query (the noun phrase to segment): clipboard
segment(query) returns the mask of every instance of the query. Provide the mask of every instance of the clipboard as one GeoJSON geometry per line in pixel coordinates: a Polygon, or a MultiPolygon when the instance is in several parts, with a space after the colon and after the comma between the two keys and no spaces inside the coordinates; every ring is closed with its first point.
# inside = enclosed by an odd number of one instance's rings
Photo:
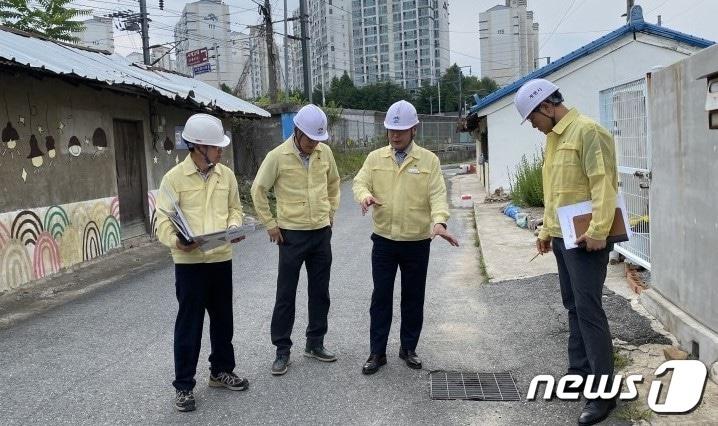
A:
{"type": "MultiPolygon", "coordinates": [[[[592,205],[590,200],[557,208],[557,214],[566,249],[573,249],[579,247],[574,243],[577,238],[585,233],[590,225],[592,217],[592,205]]],[[[607,237],[607,243],[613,243],[629,241],[632,236],[632,232],[628,223],[628,218],[626,206],[623,195],[619,192],[617,195],[615,212],[613,222],[607,237]]]]}
{"type": "MultiPolygon", "coordinates": [[[[606,239],[607,243],[613,243],[624,242],[629,240],[627,229],[621,209],[616,207],[613,222],[606,239]]],[[[575,231],[577,236],[583,235],[588,229],[592,218],[592,213],[574,216],[573,221],[575,231]]]]}

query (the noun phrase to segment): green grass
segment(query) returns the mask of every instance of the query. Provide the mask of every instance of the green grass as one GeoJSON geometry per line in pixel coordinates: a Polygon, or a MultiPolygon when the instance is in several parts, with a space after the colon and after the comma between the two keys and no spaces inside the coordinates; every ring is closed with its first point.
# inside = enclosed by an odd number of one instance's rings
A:
{"type": "Polygon", "coordinates": [[[342,180],[353,177],[361,168],[369,152],[350,150],[342,151],[344,150],[338,150],[333,153],[337,166],[339,174],[342,180]]]}
{"type": "Polygon", "coordinates": [[[634,422],[637,422],[641,420],[649,422],[653,414],[650,409],[643,405],[643,403],[637,400],[636,400],[621,406],[616,410],[615,417],[622,420],[634,422]]]}
{"type": "MultiPolygon", "coordinates": [[[[244,214],[256,217],[256,212],[254,209],[254,205],[251,196],[251,189],[252,181],[244,179],[238,175],[237,177],[239,194],[244,214]]],[[[272,190],[268,194],[268,198],[271,212],[276,215],[276,199],[272,190]]]]}
{"type": "Polygon", "coordinates": [[[470,213],[470,219],[472,223],[475,230],[475,237],[474,246],[478,249],[479,265],[480,272],[481,276],[481,284],[487,284],[490,278],[488,274],[487,269],[481,248],[481,244],[476,226],[475,214],[475,210],[472,209],[472,213],[470,213]]]}
{"type": "Polygon", "coordinates": [[[509,173],[511,199],[514,204],[524,207],[543,207],[543,184],[542,175],[543,153],[540,156],[534,155],[530,162],[524,154],[513,174],[509,173]]]}
{"type": "Polygon", "coordinates": [[[614,364],[614,368],[616,371],[620,371],[632,364],[632,359],[629,357],[620,353],[620,352],[614,349],[613,356],[614,364]]]}

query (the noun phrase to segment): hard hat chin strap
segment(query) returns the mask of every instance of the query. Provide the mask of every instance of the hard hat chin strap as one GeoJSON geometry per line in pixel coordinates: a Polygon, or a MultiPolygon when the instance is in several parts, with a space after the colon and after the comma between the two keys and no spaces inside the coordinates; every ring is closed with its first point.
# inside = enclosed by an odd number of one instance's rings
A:
{"type": "Polygon", "coordinates": [[[197,145],[193,143],[191,143],[185,140],[184,142],[185,142],[187,146],[191,153],[192,152],[196,151],[198,152],[202,155],[206,163],[207,167],[205,172],[207,172],[215,166],[215,164],[211,161],[207,155],[207,150],[206,146],[204,152],[200,147],[200,145],[197,145]]]}
{"type": "Polygon", "coordinates": [[[207,171],[208,171],[216,165],[211,161],[207,155],[207,150],[209,149],[205,147],[204,151],[203,151],[200,149],[199,151],[203,156],[207,165],[207,171]]]}

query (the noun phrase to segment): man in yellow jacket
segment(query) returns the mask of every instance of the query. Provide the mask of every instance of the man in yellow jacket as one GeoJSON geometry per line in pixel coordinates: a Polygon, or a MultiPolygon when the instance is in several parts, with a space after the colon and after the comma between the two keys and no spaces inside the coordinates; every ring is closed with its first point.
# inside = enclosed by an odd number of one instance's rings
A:
{"type": "MultiPolygon", "coordinates": [[[[595,375],[597,384],[601,375],[609,376],[609,389],[614,374],[612,340],[606,316],[602,306],[602,290],[607,271],[608,257],[612,247],[606,240],[614,218],[618,188],[615,146],[612,135],[592,119],[579,113],[574,107],[570,109],[563,105],[563,97],[555,84],[543,79],[527,81],[517,92],[515,104],[523,120],[529,120],[533,127],[547,135],[543,172],[543,182],[545,210],[543,227],[536,242],[537,250],[543,254],[552,249],[557,261],[563,303],[568,312],[569,328],[568,357],[568,373],[583,376],[595,375]],[[588,230],[575,241],[579,248],[566,250],[557,215],[558,207],[591,200],[592,206],[592,217],[588,230]]],[[[581,425],[594,424],[604,419],[615,406],[615,400],[589,399],[578,420],[581,425]]]]}
{"type": "MultiPolygon", "coordinates": [[[[175,209],[173,202],[178,203],[193,233],[199,235],[241,226],[243,217],[237,182],[232,170],[220,163],[223,148],[230,143],[218,118],[205,114],[195,114],[188,119],[181,135],[190,152],[184,160],[165,174],[160,185],[157,209],[156,235],[163,244],[170,248],[175,265],[176,293],[179,305],[174,331],[175,389],[175,408],[180,411],[191,411],[195,409],[194,387],[196,383],[194,378],[200,351],[205,310],[209,313],[211,349],[209,386],[227,388],[233,390],[245,390],[248,386],[248,380],[234,374],[235,358],[232,342],[233,328],[232,295],[232,246],[226,244],[205,252],[200,249],[198,242],[190,242],[179,237],[176,229],[165,213],[175,209]]],[[[242,237],[231,242],[239,242],[242,237]]]]}
{"type": "Polygon", "coordinates": [[[300,109],[294,118],[295,129],[293,135],[282,144],[268,153],[262,163],[252,186],[251,193],[258,219],[266,226],[270,241],[278,244],[279,252],[276,300],[271,323],[271,339],[276,348],[276,357],[271,369],[272,375],[284,375],[287,371],[292,343],[291,335],[295,318],[295,300],[301,266],[305,263],[308,277],[308,322],[304,355],[325,362],[336,361],[335,355],[324,347],[324,337],[328,329],[328,312],[330,304],[329,285],[332,259],[331,240],[334,215],[339,206],[340,192],[340,179],[331,148],[322,142],[328,139],[326,114],[315,105],[309,104],[300,109]],[[267,193],[273,187],[276,198],[276,219],[270,210],[267,193]]]}
{"type": "Polygon", "coordinates": [[[423,324],[423,308],[431,239],[437,235],[445,239],[453,246],[458,246],[458,242],[454,236],[447,232],[447,221],[449,217],[446,189],[438,157],[434,154],[413,142],[419,122],[416,110],[409,102],[403,100],[395,103],[388,109],[384,123],[390,145],[370,153],[354,180],[353,189],[355,201],[359,202],[364,215],[373,205],[372,264],[373,288],[370,311],[370,356],[361,371],[365,374],[373,374],[386,363],[386,348],[392,319],[393,289],[397,268],[401,269],[401,320],[399,357],[411,368],[421,369],[421,360],[415,352],[423,324]]]}

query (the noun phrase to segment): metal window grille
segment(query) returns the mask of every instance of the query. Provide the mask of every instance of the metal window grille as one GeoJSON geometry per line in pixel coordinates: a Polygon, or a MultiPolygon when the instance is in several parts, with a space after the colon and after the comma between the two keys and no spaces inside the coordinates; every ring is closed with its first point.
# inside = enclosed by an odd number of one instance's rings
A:
{"type": "Polygon", "coordinates": [[[650,214],[649,210],[650,158],[650,138],[648,134],[648,119],[646,97],[646,79],[641,79],[600,91],[600,104],[601,124],[613,134],[616,145],[616,150],[619,185],[619,189],[624,197],[630,224],[633,234],[631,241],[619,244],[615,249],[633,262],[650,269],[650,214]]]}

